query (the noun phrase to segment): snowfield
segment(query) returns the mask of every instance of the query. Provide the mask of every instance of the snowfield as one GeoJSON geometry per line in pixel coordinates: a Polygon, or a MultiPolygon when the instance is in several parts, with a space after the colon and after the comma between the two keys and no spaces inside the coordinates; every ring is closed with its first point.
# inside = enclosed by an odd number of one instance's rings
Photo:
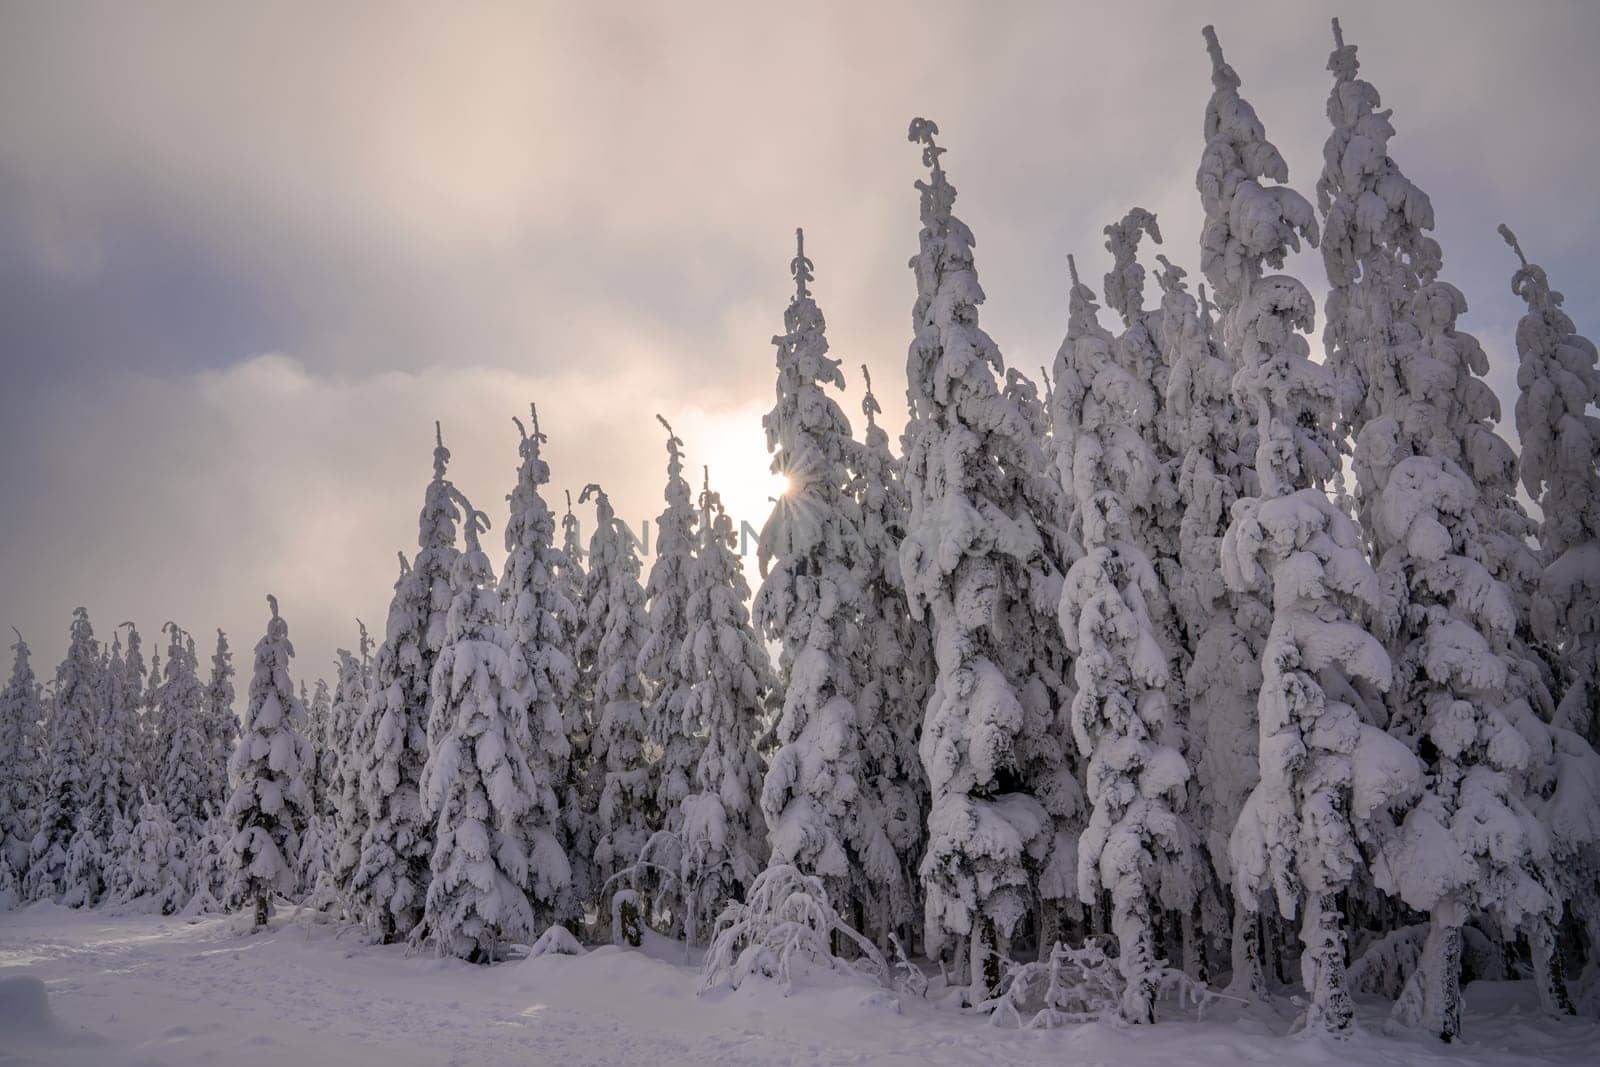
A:
{"type": "MultiPolygon", "coordinates": [[[[1317,1064],[1576,1063],[1589,1059],[1600,1036],[1596,1022],[1543,1018],[1528,983],[1477,983],[1468,987],[1464,1042],[1450,1048],[1428,1037],[1384,1034],[1385,1004],[1363,1005],[1360,1031],[1347,1043],[1288,1038],[1291,1004],[1214,1007],[1207,1021],[1167,1021],[1142,1029],[1093,1024],[1052,1031],[997,1030],[978,1017],[834,977],[801,979],[788,997],[776,983],[757,982],[696,997],[698,974],[664,941],[658,954],[601,947],[582,957],[546,956],[487,968],[358,943],[355,933],[279,915],[264,934],[240,934],[240,917],[190,920],[77,911],[41,904],[0,915],[0,1064],[463,1065],[534,1064],[1153,1064],[1317,1064]]],[[[1168,1003],[1161,1018],[1181,1018],[1168,1003]]]]}

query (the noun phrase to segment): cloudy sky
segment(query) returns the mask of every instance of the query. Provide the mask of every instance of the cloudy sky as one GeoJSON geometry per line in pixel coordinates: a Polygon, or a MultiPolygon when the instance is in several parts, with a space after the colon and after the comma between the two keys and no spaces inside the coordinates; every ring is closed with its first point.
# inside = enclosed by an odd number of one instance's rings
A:
{"type": "MultiPolygon", "coordinates": [[[[846,362],[851,416],[859,413],[859,363],[870,364],[893,431],[900,426],[917,220],[918,151],[904,137],[911,116],[936,119],[989,298],[983,320],[1011,362],[1031,373],[1052,358],[1065,327],[1064,255],[1103,273],[1102,226],[1136,203],[1159,213],[1168,255],[1197,273],[1195,172],[1210,81],[1199,28],[1209,18],[1302,192],[1312,194],[1326,134],[1328,14],[1337,13],[1399,128],[1394,155],[1435,201],[1448,278],[1466,291],[1502,397],[1514,383],[1512,261],[1493,225],[1510,221],[1591,337],[1600,329],[1595,105],[1600,102],[1600,4],[1119,4],[1111,15],[1059,3],[398,4],[2,3],[0,29],[0,621],[27,633],[45,674],[62,652],[71,607],[88,605],[101,633],[132,617],[152,644],[169,617],[202,637],[224,626],[243,659],[263,628],[268,591],[279,595],[306,675],[330,674],[334,647],[353,643],[355,615],[381,630],[399,547],[413,548],[436,418],[442,421],[458,485],[499,524],[518,458],[512,416],[539,402],[557,492],[598,480],[632,523],[659,512],[665,413],[740,516],[759,526],[770,485],[759,418],[771,401],[772,335],[782,324],[794,227],[804,225],[834,352],[846,362]]],[[[1294,265],[1315,292],[1326,287],[1316,257],[1294,265]]]]}

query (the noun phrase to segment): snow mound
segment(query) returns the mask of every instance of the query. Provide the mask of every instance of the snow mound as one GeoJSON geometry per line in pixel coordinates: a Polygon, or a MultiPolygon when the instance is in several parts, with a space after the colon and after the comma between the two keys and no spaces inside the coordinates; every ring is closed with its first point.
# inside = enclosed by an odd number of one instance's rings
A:
{"type": "Polygon", "coordinates": [[[558,924],[549,927],[531,946],[527,958],[532,959],[548,955],[573,956],[582,956],[586,951],[570,931],[565,927],[558,924]]]}

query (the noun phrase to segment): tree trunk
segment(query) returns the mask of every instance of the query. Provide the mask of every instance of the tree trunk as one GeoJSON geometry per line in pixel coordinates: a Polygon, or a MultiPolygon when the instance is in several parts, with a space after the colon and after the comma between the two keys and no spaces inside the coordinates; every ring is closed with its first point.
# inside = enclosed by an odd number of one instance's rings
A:
{"type": "Polygon", "coordinates": [[[1055,943],[1061,938],[1061,908],[1055,901],[1041,899],[1037,956],[1038,962],[1046,962],[1050,959],[1055,943]]]}
{"type": "Polygon", "coordinates": [[[1258,1000],[1265,996],[1266,986],[1262,963],[1259,913],[1240,906],[1235,908],[1232,927],[1231,946],[1232,975],[1228,989],[1235,994],[1258,1000]]]}
{"type": "Polygon", "coordinates": [[[970,942],[969,975],[972,992],[972,1003],[976,1004],[988,999],[993,993],[999,982],[999,961],[995,949],[993,923],[986,917],[977,915],[974,919],[970,942]]]}
{"type": "Polygon", "coordinates": [[[1201,983],[1207,982],[1208,978],[1204,948],[1204,938],[1196,914],[1198,907],[1184,913],[1181,918],[1181,936],[1183,947],[1183,970],[1192,978],[1201,983]]]}
{"type": "Polygon", "coordinates": [[[1531,925],[1528,933],[1536,987],[1538,991],[1542,1008],[1549,1014],[1571,1016],[1577,1014],[1566,984],[1564,958],[1556,939],[1551,924],[1543,920],[1535,920],[1531,925]]]}
{"type": "Polygon", "coordinates": [[[1156,984],[1153,974],[1155,963],[1153,923],[1149,908],[1149,898],[1143,894],[1128,894],[1126,900],[1113,900],[1113,929],[1119,947],[1119,968],[1126,982],[1121,1007],[1123,1019],[1130,1024],[1153,1024],[1156,984]]]}
{"type": "Polygon", "coordinates": [[[1304,1033],[1344,1036],[1350,1032],[1354,1010],[1345,982],[1344,934],[1335,898],[1325,894],[1315,894],[1306,901],[1302,923],[1301,937],[1303,948],[1301,960],[1302,978],[1308,999],[1304,1033]]]}
{"type": "Polygon", "coordinates": [[[1431,923],[1416,970],[1412,973],[1395,1005],[1394,1016],[1404,1024],[1426,1029],[1448,1043],[1455,1041],[1460,1035],[1461,987],[1462,926],[1466,910],[1454,900],[1447,899],[1435,905],[1430,917],[1431,923]]]}
{"type": "Polygon", "coordinates": [[[254,915],[254,927],[259,928],[264,927],[268,924],[269,910],[269,902],[267,896],[263,894],[256,896],[254,915]]]}

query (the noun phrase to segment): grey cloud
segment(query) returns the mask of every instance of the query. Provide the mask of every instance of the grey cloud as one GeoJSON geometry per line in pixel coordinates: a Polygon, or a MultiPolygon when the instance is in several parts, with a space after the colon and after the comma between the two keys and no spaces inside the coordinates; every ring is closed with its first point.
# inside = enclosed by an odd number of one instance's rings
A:
{"type": "MultiPolygon", "coordinates": [[[[915,242],[917,157],[903,130],[914,113],[938,119],[988,295],[984,324],[1025,372],[1050,360],[1064,330],[1064,253],[1074,250],[1092,279],[1105,269],[1100,228],[1136,201],[1160,213],[1169,257],[1193,269],[1199,215],[1192,184],[1209,75],[1192,4],[1120,5],[1114,13],[1053,4],[563,5],[237,5],[12,4],[0,12],[0,399],[0,611],[53,659],[72,604],[85,600],[105,624],[132,614],[152,629],[169,613],[200,631],[221,620],[246,650],[260,624],[260,592],[273,585],[318,671],[358,609],[379,627],[395,548],[412,543],[432,417],[446,418],[462,485],[497,517],[515,457],[510,417],[532,396],[550,405],[553,462],[561,484],[605,481],[625,515],[659,510],[660,443],[650,414],[684,412],[711,437],[748,423],[744,472],[761,466],[758,414],[770,400],[770,337],[781,321],[793,226],[805,224],[833,346],[850,374],[866,360],[897,429],[915,242]]],[[[1588,132],[1600,71],[1590,60],[1600,8],[1482,3],[1433,8],[1350,2],[1336,7],[1401,129],[1395,153],[1436,202],[1449,277],[1466,291],[1504,396],[1512,384],[1510,261],[1492,226],[1509,220],[1593,333],[1596,141],[1588,132]]],[[[1214,13],[1229,59],[1308,196],[1320,166],[1330,7],[1257,3],[1214,13]]],[[[1294,265],[1317,288],[1322,268],[1313,254],[1294,265]]]]}

